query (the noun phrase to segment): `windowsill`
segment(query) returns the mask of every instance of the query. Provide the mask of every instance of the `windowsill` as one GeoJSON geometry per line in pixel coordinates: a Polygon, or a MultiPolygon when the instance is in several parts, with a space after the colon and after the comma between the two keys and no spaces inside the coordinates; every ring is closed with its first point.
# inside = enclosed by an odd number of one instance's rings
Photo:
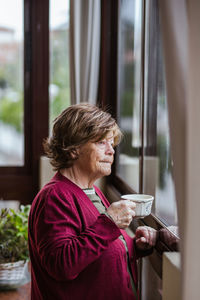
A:
{"type": "Polygon", "coordinates": [[[177,299],[181,299],[181,264],[180,253],[178,252],[168,252],[163,254],[163,277],[162,275],[163,281],[163,299],[166,300],[177,299]]]}

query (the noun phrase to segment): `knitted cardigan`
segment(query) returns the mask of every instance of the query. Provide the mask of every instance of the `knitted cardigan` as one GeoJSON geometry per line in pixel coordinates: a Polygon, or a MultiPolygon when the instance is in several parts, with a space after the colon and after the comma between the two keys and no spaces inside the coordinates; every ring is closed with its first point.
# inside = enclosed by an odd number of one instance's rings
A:
{"type": "MultiPolygon", "coordinates": [[[[31,300],[100,300],[104,299],[115,300],[132,300],[136,299],[133,293],[130,282],[130,277],[127,271],[127,257],[125,248],[122,242],[117,238],[122,234],[126,241],[128,248],[131,267],[134,282],[137,288],[136,253],[134,247],[134,240],[128,236],[124,230],[120,230],[110,218],[103,214],[100,214],[89,198],[80,188],[58,172],[57,172],[51,181],[41,190],[33,201],[29,218],[29,246],[32,269],[31,296],[31,300]]],[[[99,189],[95,187],[97,193],[106,207],[110,205],[108,201],[99,189]]]]}

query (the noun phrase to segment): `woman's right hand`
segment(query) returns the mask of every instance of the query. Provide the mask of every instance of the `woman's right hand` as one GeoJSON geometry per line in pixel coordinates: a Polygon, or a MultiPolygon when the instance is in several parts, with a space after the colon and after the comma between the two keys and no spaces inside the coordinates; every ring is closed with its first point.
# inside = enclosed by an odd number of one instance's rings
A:
{"type": "Polygon", "coordinates": [[[132,219],[135,215],[135,209],[136,205],[133,201],[127,200],[119,200],[121,201],[114,202],[107,208],[107,212],[117,226],[121,229],[123,229],[127,228],[130,224],[132,220],[132,219]]]}

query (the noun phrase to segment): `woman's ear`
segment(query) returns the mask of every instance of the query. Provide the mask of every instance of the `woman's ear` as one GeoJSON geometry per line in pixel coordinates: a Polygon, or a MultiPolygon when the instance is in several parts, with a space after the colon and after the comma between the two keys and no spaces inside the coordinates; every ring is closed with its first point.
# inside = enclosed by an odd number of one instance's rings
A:
{"type": "Polygon", "coordinates": [[[71,156],[73,160],[74,158],[74,160],[78,158],[80,153],[80,149],[78,148],[71,150],[71,156]]]}

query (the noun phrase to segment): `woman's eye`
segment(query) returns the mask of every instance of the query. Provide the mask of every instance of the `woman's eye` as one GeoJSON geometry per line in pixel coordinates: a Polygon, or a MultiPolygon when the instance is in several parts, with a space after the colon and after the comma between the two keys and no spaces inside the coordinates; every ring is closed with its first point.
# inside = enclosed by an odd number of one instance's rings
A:
{"type": "Polygon", "coordinates": [[[113,141],[109,141],[104,140],[96,142],[97,145],[103,147],[107,145],[110,145],[113,149],[114,147],[114,142],[113,141]]]}
{"type": "Polygon", "coordinates": [[[105,145],[107,143],[104,141],[100,141],[96,143],[100,145],[105,145]]]}

